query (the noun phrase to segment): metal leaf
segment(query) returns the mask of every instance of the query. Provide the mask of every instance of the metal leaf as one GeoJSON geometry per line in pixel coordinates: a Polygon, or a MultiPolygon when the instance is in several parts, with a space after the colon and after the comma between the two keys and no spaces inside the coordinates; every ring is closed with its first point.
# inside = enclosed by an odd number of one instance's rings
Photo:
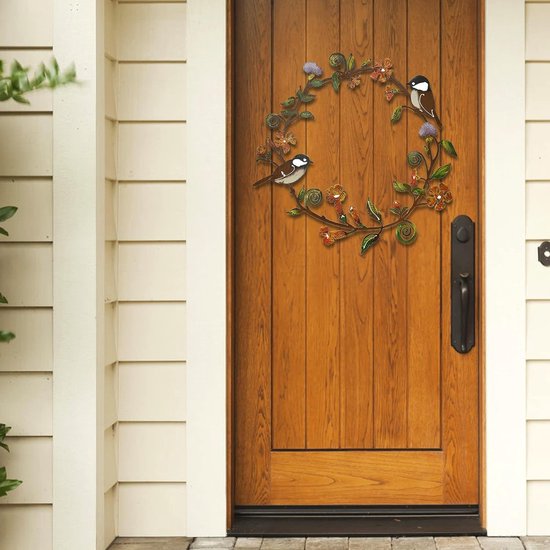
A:
{"type": "Polygon", "coordinates": [[[447,140],[442,140],[441,143],[442,148],[451,156],[455,158],[457,158],[457,153],[451,141],[447,140]]]}
{"type": "Polygon", "coordinates": [[[393,181],[393,186],[395,190],[399,193],[408,193],[411,191],[411,187],[409,184],[400,182],[396,180],[393,181]]]}
{"type": "Polygon", "coordinates": [[[367,210],[370,216],[379,223],[381,223],[382,219],[381,213],[370,199],[367,200],[367,210]]]}
{"type": "Polygon", "coordinates": [[[447,165],[444,165],[439,168],[432,174],[431,179],[435,179],[440,180],[444,179],[449,173],[451,169],[451,165],[449,164],[445,164],[447,165]]]}
{"type": "Polygon", "coordinates": [[[375,245],[379,237],[379,234],[369,234],[364,237],[362,242],[361,245],[361,255],[364,255],[368,250],[370,248],[375,245]]]}

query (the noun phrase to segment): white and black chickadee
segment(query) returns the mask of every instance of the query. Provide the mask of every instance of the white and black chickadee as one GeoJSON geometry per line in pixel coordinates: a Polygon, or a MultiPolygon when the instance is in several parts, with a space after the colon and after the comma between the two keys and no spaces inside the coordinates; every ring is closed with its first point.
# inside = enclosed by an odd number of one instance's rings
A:
{"type": "Polygon", "coordinates": [[[254,183],[254,187],[256,187],[266,183],[275,183],[285,185],[291,185],[297,183],[305,174],[309,165],[314,163],[309,157],[303,154],[298,154],[275,168],[272,174],[254,183]]]}
{"type": "Polygon", "coordinates": [[[433,118],[437,124],[441,129],[441,122],[435,110],[435,100],[428,79],[422,75],[417,75],[410,80],[407,84],[412,90],[410,96],[411,102],[414,107],[423,114],[433,118]]]}

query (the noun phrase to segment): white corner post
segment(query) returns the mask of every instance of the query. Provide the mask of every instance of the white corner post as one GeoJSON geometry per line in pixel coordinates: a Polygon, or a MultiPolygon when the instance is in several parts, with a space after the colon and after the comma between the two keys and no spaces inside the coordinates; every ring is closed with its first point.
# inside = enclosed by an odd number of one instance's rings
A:
{"type": "Polygon", "coordinates": [[[53,307],[53,350],[54,354],[53,397],[53,547],[57,550],[103,550],[103,422],[102,418],[103,378],[103,191],[104,187],[103,88],[103,2],[75,2],[71,0],[54,0],[54,53],[62,68],[74,61],[80,83],[54,92],[53,138],[53,307]]]}
{"type": "Polygon", "coordinates": [[[187,189],[187,248],[188,290],[187,313],[189,321],[187,331],[188,350],[187,377],[187,447],[188,451],[187,514],[187,532],[189,536],[223,536],[226,532],[226,66],[226,0],[188,0],[187,7],[188,96],[187,189]]]}
{"type": "Polygon", "coordinates": [[[486,374],[486,514],[488,535],[526,535],[526,430],[525,317],[525,115],[525,0],[486,0],[485,59],[485,238],[486,374]]]}

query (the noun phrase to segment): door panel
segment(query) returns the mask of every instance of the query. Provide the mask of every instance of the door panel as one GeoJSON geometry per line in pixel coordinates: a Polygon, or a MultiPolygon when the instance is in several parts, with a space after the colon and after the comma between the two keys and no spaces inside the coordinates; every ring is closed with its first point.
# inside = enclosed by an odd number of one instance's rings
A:
{"type": "MultiPolygon", "coordinates": [[[[472,504],[478,503],[478,350],[462,356],[450,346],[450,223],[459,213],[478,219],[479,142],[478,4],[470,0],[235,0],[234,162],[235,314],[235,499],[237,505],[304,504],[472,504]],[[368,254],[360,257],[358,240],[348,239],[328,249],[321,244],[318,224],[305,217],[294,219],[285,214],[294,204],[286,189],[266,185],[253,190],[251,184],[269,173],[269,167],[254,162],[256,148],[269,135],[263,119],[304,82],[303,62],[313,60],[329,72],[328,57],[333,51],[352,52],[358,60],[391,58],[400,81],[422,73],[430,79],[446,138],[452,140],[459,154],[449,181],[455,200],[441,216],[427,207],[414,213],[420,238],[410,247],[401,246],[388,231],[368,254]]],[[[304,179],[306,187],[325,189],[341,182],[349,193],[347,204],[362,210],[368,197],[386,211],[398,197],[391,186],[392,179],[407,175],[406,153],[422,146],[417,135],[421,120],[410,113],[394,126],[388,120],[400,97],[388,106],[382,88],[364,74],[357,90],[318,89],[312,109],[316,120],[292,126],[298,145],[294,152],[306,152],[315,162],[304,179]]]]}

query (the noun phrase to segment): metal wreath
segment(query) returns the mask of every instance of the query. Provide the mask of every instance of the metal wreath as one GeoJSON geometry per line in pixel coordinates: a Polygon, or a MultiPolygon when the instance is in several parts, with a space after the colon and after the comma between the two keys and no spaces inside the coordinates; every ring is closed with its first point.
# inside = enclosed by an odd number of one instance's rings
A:
{"type": "Polygon", "coordinates": [[[411,91],[394,77],[392,61],[388,58],[381,62],[366,60],[358,67],[352,54],[347,58],[341,53],[333,53],[329,58],[329,65],[334,71],[330,77],[322,78],[323,70],[315,62],[306,62],[303,67],[306,77],[305,87],[299,87],[295,95],[282,102],[282,110],[278,113],[269,113],[264,120],[269,128],[276,131],[256,150],[256,161],[269,164],[273,172],[255,183],[255,187],[269,183],[287,187],[296,204],[288,213],[292,217],[306,216],[322,224],[319,233],[325,246],[332,246],[338,241],[357,235],[363,235],[360,252],[362,256],[376,244],[384,231],[395,228],[395,235],[399,243],[406,245],[412,244],[417,238],[417,229],[411,218],[416,209],[427,207],[437,212],[442,212],[452,200],[452,194],[443,182],[451,170],[450,162],[437,167],[436,163],[442,151],[454,159],[458,156],[451,141],[437,138],[443,128],[436,111],[434,97],[428,79],[422,75],[414,76],[407,84],[411,91]],[[287,158],[297,141],[289,129],[300,120],[311,120],[315,117],[308,108],[316,96],[311,92],[330,83],[337,94],[345,81],[349,89],[354,90],[361,84],[361,76],[367,73],[374,82],[386,85],[384,92],[388,103],[397,95],[406,95],[407,104],[397,106],[391,116],[391,123],[398,123],[405,109],[424,119],[417,134],[423,142],[423,151],[410,151],[407,155],[407,162],[412,170],[408,182],[393,180],[393,187],[396,192],[412,199],[407,206],[395,201],[388,211],[396,219],[388,223],[383,223],[384,215],[369,198],[366,204],[366,213],[376,223],[372,225],[363,224],[360,213],[352,206],[344,210],[347,194],[342,185],[333,185],[323,194],[320,189],[304,187],[297,193],[294,187],[303,177],[313,162],[307,155],[299,153],[287,158]],[[324,201],[335,210],[336,220],[313,211],[322,205],[324,201]]]}

